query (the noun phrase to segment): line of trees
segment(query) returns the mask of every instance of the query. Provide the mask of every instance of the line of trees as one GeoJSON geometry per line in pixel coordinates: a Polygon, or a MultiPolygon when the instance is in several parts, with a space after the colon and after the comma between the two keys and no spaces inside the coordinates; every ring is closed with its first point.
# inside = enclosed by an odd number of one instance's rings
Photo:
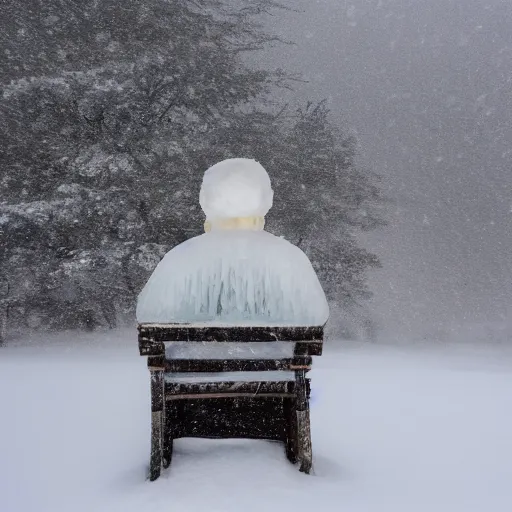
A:
{"type": "Polygon", "coordinates": [[[74,328],[115,327],[120,320],[132,318],[136,295],[161,257],[173,246],[202,232],[203,217],[197,199],[204,169],[228,156],[255,158],[270,172],[277,199],[267,221],[268,229],[301,246],[312,260],[331,302],[350,311],[370,296],[365,281],[366,270],[379,265],[378,258],[357,245],[356,232],[380,227],[382,198],[376,176],[355,164],[355,142],[332,123],[325,102],[294,108],[276,104],[271,96],[276,87],[291,87],[294,77],[279,70],[249,68],[241,55],[281,42],[261,28],[262,17],[281,6],[270,0],[101,0],[4,0],[0,12],[1,50],[0,147],[0,281],[5,284],[4,311],[9,310],[9,325],[22,328],[74,328]]]}

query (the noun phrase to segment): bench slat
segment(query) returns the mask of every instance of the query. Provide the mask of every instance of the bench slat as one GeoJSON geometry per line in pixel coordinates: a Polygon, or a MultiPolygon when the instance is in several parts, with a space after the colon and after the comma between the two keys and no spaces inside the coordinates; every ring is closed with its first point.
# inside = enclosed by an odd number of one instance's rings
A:
{"type": "MultiPolygon", "coordinates": [[[[165,351],[165,347],[163,343],[156,343],[148,341],[139,341],[139,352],[141,356],[153,356],[164,355],[165,351]]],[[[322,343],[310,342],[305,343],[296,343],[296,354],[301,355],[318,356],[322,355],[323,345],[322,343]]]]}
{"type": "Polygon", "coordinates": [[[274,371],[281,371],[292,370],[298,366],[309,368],[313,362],[310,356],[305,357],[278,359],[277,360],[265,359],[233,359],[221,360],[207,359],[201,360],[197,359],[177,360],[178,359],[171,360],[167,359],[164,364],[166,372],[233,372],[274,371]]]}
{"type": "Polygon", "coordinates": [[[249,342],[275,341],[306,342],[323,342],[323,326],[260,327],[240,326],[218,327],[198,327],[178,325],[162,325],[140,324],[138,328],[139,332],[139,340],[159,342],[186,341],[249,342]]]}
{"type": "Polygon", "coordinates": [[[190,394],[197,395],[225,393],[247,393],[255,396],[259,394],[278,393],[293,393],[295,386],[295,381],[230,381],[208,382],[165,382],[165,399],[168,400],[170,395],[186,395],[190,394]]]}
{"type": "Polygon", "coordinates": [[[191,394],[169,395],[166,396],[166,401],[175,400],[181,400],[185,399],[188,400],[192,399],[233,398],[293,398],[295,395],[292,393],[260,393],[256,394],[252,393],[242,393],[217,393],[195,394],[191,394]]]}
{"type": "MultiPolygon", "coordinates": [[[[163,342],[159,342],[143,339],[139,339],[139,352],[141,356],[153,356],[164,355],[165,351],[165,346],[163,342]]],[[[305,342],[296,342],[295,348],[296,346],[295,355],[302,355],[319,356],[322,354],[323,346],[323,342],[317,342],[307,341],[305,342]]]]}

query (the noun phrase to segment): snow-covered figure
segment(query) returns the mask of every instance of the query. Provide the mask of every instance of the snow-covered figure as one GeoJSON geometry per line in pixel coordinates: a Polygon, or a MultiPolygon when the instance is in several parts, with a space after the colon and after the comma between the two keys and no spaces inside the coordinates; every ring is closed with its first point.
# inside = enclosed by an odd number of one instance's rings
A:
{"type": "Polygon", "coordinates": [[[264,231],[264,217],[273,204],[273,193],[269,177],[264,168],[253,159],[227,159],[211,167],[205,172],[200,194],[200,204],[206,216],[205,234],[191,239],[172,249],[158,265],[139,296],[137,307],[137,319],[139,323],[200,323],[262,325],[324,325],[329,314],[326,298],[309,260],[300,249],[283,239],[264,231]]]}

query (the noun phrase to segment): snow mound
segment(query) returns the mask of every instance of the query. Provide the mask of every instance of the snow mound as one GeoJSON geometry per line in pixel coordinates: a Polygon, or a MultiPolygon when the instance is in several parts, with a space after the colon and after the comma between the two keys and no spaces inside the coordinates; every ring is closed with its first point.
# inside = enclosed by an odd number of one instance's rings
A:
{"type": "Polygon", "coordinates": [[[324,325],[329,315],[329,308],[322,288],[307,256],[297,247],[282,239],[264,231],[224,231],[220,230],[190,239],[171,250],[158,265],[139,296],[137,307],[137,319],[139,323],[195,323],[202,322],[222,324],[271,325],[324,325]]]}
{"type": "Polygon", "coordinates": [[[204,176],[200,193],[200,204],[208,220],[244,217],[264,217],[272,206],[273,194],[269,177],[264,168],[256,160],[241,158],[235,158],[222,161],[209,168],[204,176]]]}

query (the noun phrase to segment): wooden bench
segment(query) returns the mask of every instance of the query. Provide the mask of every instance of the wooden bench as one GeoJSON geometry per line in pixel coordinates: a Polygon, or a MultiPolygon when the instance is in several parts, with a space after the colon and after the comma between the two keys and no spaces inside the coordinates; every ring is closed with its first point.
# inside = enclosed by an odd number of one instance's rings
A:
{"type": "Polygon", "coordinates": [[[171,464],[173,440],[182,437],[267,439],[284,442],[288,459],[293,463],[300,462],[300,471],[309,473],[312,463],[309,405],[310,382],[306,375],[311,367],[313,355],[321,355],[323,343],[323,327],[273,327],[197,326],[182,324],[139,324],[138,333],[140,355],[148,357],[151,386],[151,435],[150,480],[158,479],[162,467],[167,468],[171,464]]]}

